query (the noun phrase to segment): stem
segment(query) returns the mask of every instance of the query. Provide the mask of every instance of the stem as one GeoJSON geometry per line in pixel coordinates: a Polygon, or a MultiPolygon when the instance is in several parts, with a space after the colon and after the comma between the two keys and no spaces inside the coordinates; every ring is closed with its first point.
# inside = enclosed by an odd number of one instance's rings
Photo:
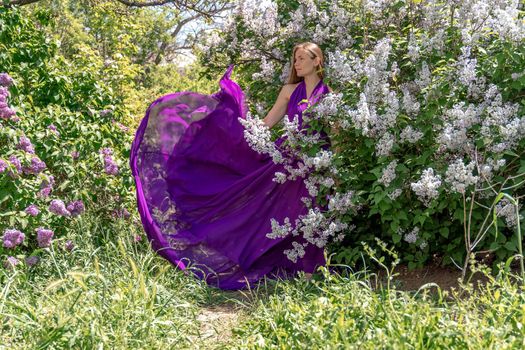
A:
{"type": "Polygon", "coordinates": [[[520,219],[519,206],[519,202],[520,201],[516,200],[515,207],[516,208],[517,224],[518,245],[519,252],[520,256],[520,264],[522,281],[522,285],[525,286],[525,272],[524,259],[522,249],[522,241],[521,234],[520,219]]]}

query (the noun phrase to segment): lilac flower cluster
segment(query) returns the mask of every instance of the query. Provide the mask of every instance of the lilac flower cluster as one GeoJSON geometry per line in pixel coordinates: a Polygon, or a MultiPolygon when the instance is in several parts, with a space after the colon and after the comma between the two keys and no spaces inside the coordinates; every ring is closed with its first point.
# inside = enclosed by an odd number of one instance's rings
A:
{"type": "Polygon", "coordinates": [[[22,150],[28,153],[35,154],[34,147],[31,142],[30,139],[25,136],[21,136],[19,139],[19,143],[17,144],[17,148],[22,150]]]}
{"type": "Polygon", "coordinates": [[[100,154],[104,155],[105,172],[109,175],[117,175],[119,172],[118,166],[114,161],[114,160],[111,155],[113,154],[113,151],[109,148],[104,148],[100,150],[100,154]]]}
{"type": "Polygon", "coordinates": [[[104,117],[113,112],[111,109],[103,109],[105,110],[101,110],[99,113],[101,117],[104,117]]]}
{"type": "Polygon", "coordinates": [[[46,164],[37,157],[32,157],[31,161],[31,165],[27,167],[24,167],[23,170],[25,174],[37,174],[41,172],[45,169],[47,168],[46,164]]]}
{"type": "Polygon", "coordinates": [[[1,159],[0,160],[0,174],[4,172],[7,168],[8,167],[8,163],[5,160],[1,159]]]}
{"type": "Polygon", "coordinates": [[[50,175],[45,178],[42,181],[40,185],[40,189],[36,196],[39,198],[44,198],[48,197],[52,190],[55,183],[53,175],[50,175]]]}
{"type": "Polygon", "coordinates": [[[33,216],[37,216],[40,212],[40,211],[36,205],[35,204],[31,204],[31,205],[27,207],[24,211],[29,215],[33,216]]]}
{"type": "Polygon", "coordinates": [[[74,249],[75,245],[73,241],[71,240],[67,240],[64,244],[64,249],[70,252],[74,249]]]}
{"type": "Polygon", "coordinates": [[[42,228],[44,227],[40,227],[36,229],[38,246],[42,248],[45,247],[49,247],[51,243],[51,241],[54,235],[54,231],[47,229],[42,228]]]}
{"type": "Polygon", "coordinates": [[[0,73],[0,85],[3,86],[7,87],[11,86],[14,82],[14,80],[6,73],[0,73]]]}
{"type": "Polygon", "coordinates": [[[53,124],[49,124],[47,128],[53,133],[57,136],[58,136],[59,138],[60,134],[57,130],[56,126],[53,124]]]}
{"type": "Polygon", "coordinates": [[[85,211],[85,207],[83,201],[81,200],[76,200],[69,203],[66,208],[70,213],[72,217],[75,217],[81,214],[85,211]]]}
{"type": "Polygon", "coordinates": [[[22,167],[21,162],[16,155],[11,155],[9,158],[9,162],[13,165],[16,171],[16,172],[11,171],[13,170],[8,170],[8,175],[13,178],[15,178],[19,177],[19,174],[22,173],[22,167]]]}
{"type": "Polygon", "coordinates": [[[396,168],[398,163],[397,160],[392,160],[383,171],[381,176],[378,182],[382,183],[385,187],[388,187],[392,181],[396,178],[396,168]]]}
{"type": "Polygon", "coordinates": [[[20,264],[20,262],[16,257],[10,256],[9,255],[3,265],[5,269],[11,270],[11,271],[15,269],[16,266],[20,264]]]}
{"type": "Polygon", "coordinates": [[[51,201],[48,210],[51,212],[57,215],[68,217],[72,214],[67,210],[65,205],[63,201],[59,199],[55,199],[51,201]]]}
{"type": "Polygon", "coordinates": [[[434,175],[434,169],[430,168],[424,170],[420,180],[416,182],[411,183],[411,188],[416,194],[419,199],[427,206],[429,205],[432,199],[436,198],[439,194],[438,188],[441,186],[441,177],[438,175],[434,175]]]}
{"type": "Polygon", "coordinates": [[[25,258],[26,265],[30,267],[36,265],[40,260],[41,259],[37,256],[30,256],[25,258]]]}
{"type": "Polygon", "coordinates": [[[10,248],[14,248],[19,245],[22,244],[25,238],[25,234],[22,232],[18,230],[14,229],[6,229],[4,232],[2,239],[3,241],[3,247],[10,248]]]}
{"type": "Polygon", "coordinates": [[[10,95],[8,88],[13,83],[13,79],[6,73],[0,73],[0,119],[16,121],[20,119],[15,116],[16,112],[12,109],[11,109],[7,103],[7,99],[10,95]]]}
{"type": "Polygon", "coordinates": [[[113,215],[114,217],[128,219],[131,215],[127,209],[125,208],[121,208],[114,210],[113,215]]]}

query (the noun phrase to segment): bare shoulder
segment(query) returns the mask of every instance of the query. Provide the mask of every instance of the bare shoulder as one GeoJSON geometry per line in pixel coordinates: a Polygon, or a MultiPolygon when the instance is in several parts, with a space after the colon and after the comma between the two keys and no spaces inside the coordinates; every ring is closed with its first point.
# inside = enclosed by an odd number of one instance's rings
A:
{"type": "Polygon", "coordinates": [[[297,83],[293,84],[285,84],[282,88],[281,92],[285,95],[285,97],[289,100],[292,94],[295,89],[300,83],[297,83]]]}

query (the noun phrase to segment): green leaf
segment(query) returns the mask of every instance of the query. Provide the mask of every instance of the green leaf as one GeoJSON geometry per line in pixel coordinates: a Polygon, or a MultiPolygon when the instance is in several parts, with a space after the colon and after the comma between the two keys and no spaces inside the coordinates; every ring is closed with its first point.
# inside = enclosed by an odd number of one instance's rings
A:
{"type": "Polygon", "coordinates": [[[443,237],[448,238],[449,234],[449,229],[446,227],[444,227],[440,229],[439,232],[443,237]]]}

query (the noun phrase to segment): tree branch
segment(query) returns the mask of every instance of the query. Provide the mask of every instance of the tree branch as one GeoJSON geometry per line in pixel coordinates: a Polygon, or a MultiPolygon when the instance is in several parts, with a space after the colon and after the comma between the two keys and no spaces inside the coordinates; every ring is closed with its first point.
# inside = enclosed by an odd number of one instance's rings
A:
{"type": "Polygon", "coordinates": [[[27,5],[33,3],[39,2],[41,0],[11,0],[6,4],[2,4],[3,7],[11,7],[16,5],[20,6],[27,5]]]}

